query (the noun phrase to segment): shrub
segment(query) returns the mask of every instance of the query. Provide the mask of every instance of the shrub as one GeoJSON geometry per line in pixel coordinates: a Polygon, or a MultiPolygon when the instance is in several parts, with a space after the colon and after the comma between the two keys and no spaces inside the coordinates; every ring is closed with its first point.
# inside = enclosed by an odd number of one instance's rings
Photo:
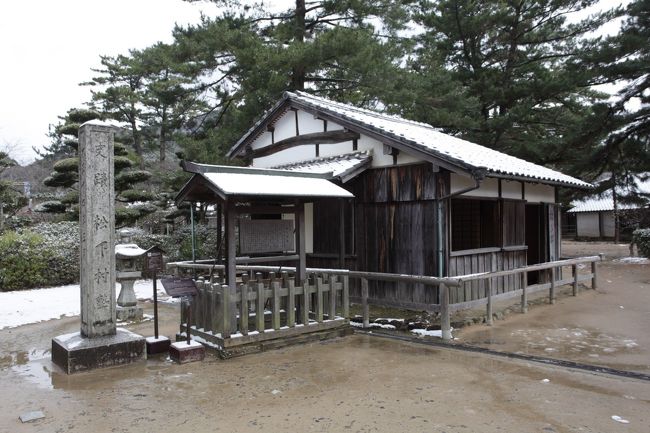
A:
{"type": "Polygon", "coordinates": [[[43,250],[47,252],[48,256],[48,280],[47,285],[58,285],[76,283],[79,279],[79,257],[80,251],[79,230],[79,226],[77,222],[60,222],[58,223],[43,223],[33,226],[30,230],[41,236],[43,240],[43,250]]]}
{"type": "Polygon", "coordinates": [[[44,240],[39,235],[30,232],[20,233],[9,231],[0,236],[0,291],[7,291],[31,288],[46,284],[48,265],[48,252],[41,249],[44,240]]]}
{"type": "Polygon", "coordinates": [[[640,255],[650,258],[650,229],[638,229],[633,232],[633,241],[637,246],[640,255]]]}

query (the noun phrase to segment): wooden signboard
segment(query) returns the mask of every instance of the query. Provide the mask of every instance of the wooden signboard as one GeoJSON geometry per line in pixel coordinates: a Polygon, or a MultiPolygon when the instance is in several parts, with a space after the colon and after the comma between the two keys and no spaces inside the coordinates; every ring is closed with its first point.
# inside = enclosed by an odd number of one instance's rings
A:
{"type": "Polygon", "coordinates": [[[192,278],[185,278],[172,277],[168,278],[162,278],[161,281],[164,289],[169,296],[174,297],[193,296],[199,293],[198,292],[195,282],[192,278]]]}
{"type": "Polygon", "coordinates": [[[240,234],[240,251],[242,254],[255,253],[262,253],[291,251],[295,249],[294,225],[292,220],[246,220],[242,219],[239,226],[240,234]]]}
{"type": "Polygon", "coordinates": [[[147,271],[152,272],[159,272],[164,270],[163,256],[164,252],[161,248],[155,246],[145,251],[144,256],[145,260],[144,266],[147,271]]]}

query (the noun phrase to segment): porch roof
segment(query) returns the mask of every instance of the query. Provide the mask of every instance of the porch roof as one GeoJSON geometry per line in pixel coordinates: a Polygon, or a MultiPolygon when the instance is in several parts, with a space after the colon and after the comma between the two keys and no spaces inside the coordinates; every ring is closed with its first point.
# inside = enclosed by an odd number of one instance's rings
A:
{"type": "Polygon", "coordinates": [[[290,198],[353,198],[351,193],[329,181],[330,173],[319,174],[303,173],[284,170],[250,168],[201,164],[184,162],[183,167],[186,171],[194,173],[192,177],[181,189],[175,199],[177,203],[184,201],[212,201],[216,198],[226,201],[229,197],[290,198]]]}
{"type": "Polygon", "coordinates": [[[372,151],[359,151],[355,152],[339,155],[316,158],[300,162],[292,163],[277,166],[273,168],[296,172],[307,173],[311,173],[330,174],[330,178],[335,178],[340,180],[344,183],[353,178],[370,166],[372,159],[372,151]]]}

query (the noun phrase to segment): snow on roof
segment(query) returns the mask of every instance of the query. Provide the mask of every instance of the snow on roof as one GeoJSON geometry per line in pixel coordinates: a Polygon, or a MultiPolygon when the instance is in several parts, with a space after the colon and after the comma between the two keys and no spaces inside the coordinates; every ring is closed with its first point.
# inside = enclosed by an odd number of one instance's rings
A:
{"type": "Polygon", "coordinates": [[[203,173],[204,177],[227,195],[283,196],[300,197],[341,197],[352,198],[352,194],[342,188],[323,178],[303,177],[276,175],[244,173],[222,173],[203,173]]]}
{"type": "Polygon", "coordinates": [[[345,154],[318,158],[292,163],[277,166],[272,168],[297,172],[310,173],[331,173],[332,178],[339,178],[344,182],[348,180],[361,171],[371,163],[372,158],[371,151],[359,151],[345,154]]]}
{"type": "MultiPolygon", "coordinates": [[[[586,212],[614,211],[614,203],[611,191],[606,191],[605,193],[584,198],[584,199],[574,201],[570,204],[574,207],[567,211],[571,213],[586,212]]],[[[645,194],[650,194],[650,177],[644,181],[637,179],[636,185],[639,192],[645,194]]],[[[639,205],[619,202],[617,207],[620,209],[637,209],[643,207],[639,205]]],[[[619,196],[629,195],[632,191],[616,188],[619,196]]]]}
{"type": "Polygon", "coordinates": [[[441,132],[429,124],[412,121],[396,116],[384,114],[321,98],[302,92],[288,93],[288,97],[320,110],[334,112],[345,119],[353,122],[362,124],[399,140],[404,141],[436,156],[440,156],[445,159],[469,165],[475,168],[486,168],[488,173],[515,176],[569,185],[591,188],[591,184],[559,172],[453,136],[441,132]]]}

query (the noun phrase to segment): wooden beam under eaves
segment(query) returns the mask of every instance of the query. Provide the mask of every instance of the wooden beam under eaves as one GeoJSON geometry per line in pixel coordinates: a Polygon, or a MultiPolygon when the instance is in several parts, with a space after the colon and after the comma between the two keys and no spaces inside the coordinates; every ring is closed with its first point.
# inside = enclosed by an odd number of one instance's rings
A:
{"type": "Polygon", "coordinates": [[[342,130],[336,130],[334,131],[326,131],[299,135],[291,137],[278,141],[271,145],[258,149],[252,150],[250,156],[253,158],[258,158],[266,156],[297,146],[311,144],[332,144],[350,141],[359,139],[359,133],[342,130]]]}

